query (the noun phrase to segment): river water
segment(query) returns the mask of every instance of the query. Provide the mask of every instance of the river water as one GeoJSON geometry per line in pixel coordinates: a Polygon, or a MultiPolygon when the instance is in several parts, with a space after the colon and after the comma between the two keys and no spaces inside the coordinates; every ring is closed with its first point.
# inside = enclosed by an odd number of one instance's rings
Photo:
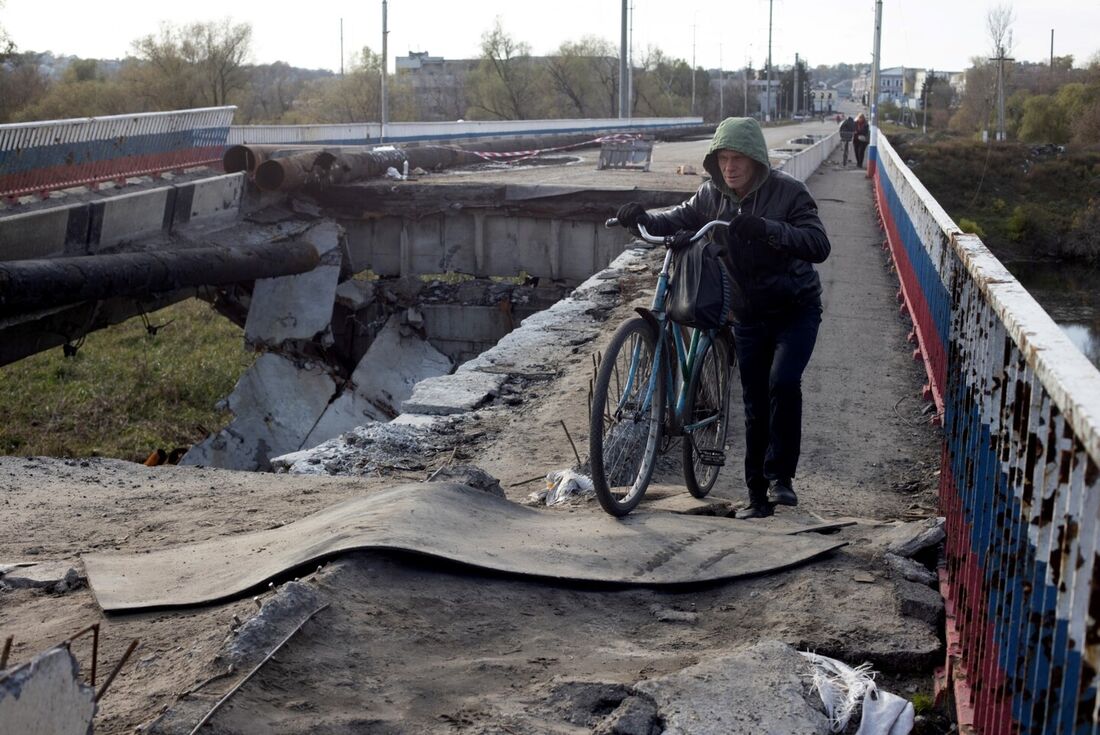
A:
{"type": "Polygon", "coordinates": [[[1100,268],[1090,268],[1072,264],[1024,262],[1010,262],[1005,265],[1092,363],[1100,369],[1100,281],[1100,268]]]}

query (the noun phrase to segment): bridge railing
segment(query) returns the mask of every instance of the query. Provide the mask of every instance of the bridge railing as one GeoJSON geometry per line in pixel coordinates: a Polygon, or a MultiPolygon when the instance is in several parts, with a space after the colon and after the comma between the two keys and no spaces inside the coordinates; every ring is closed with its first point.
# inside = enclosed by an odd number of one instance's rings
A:
{"type": "Polygon", "coordinates": [[[945,434],[939,498],[947,519],[946,568],[941,576],[948,607],[948,638],[959,716],[981,733],[1100,733],[1100,702],[1097,698],[1100,652],[1100,374],[976,236],[963,234],[881,135],[871,159],[877,199],[917,341],[929,375],[929,392],[940,410],[945,434]]]}
{"type": "Polygon", "coordinates": [[[192,166],[219,164],[236,107],[221,107],[0,125],[0,197],[12,197],[123,177],[154,173],[192,166]]]}
{"type": "Polygon", "coordinates": [[[840,140],[838,132],[833,132],[815,143],[808,148],[801,150],[778,165],[779,169],[805,182],[835,150],[840,140]]]}
{"type": "Polygon", "coordinates": [[[594,134],[631,130],[650,130],[654,132],[671,129],[702,125],[702,117],[686,118],[582,119],[518,120],[387,123],[384,132],[380,123],[295,125],[260,125],[234,126],[229,133],[229,145],[281,143],[279,144],[345,144],[410,143],[425,141],[443,142],[502,137],[536,136],[590,132],[594,134]]]}

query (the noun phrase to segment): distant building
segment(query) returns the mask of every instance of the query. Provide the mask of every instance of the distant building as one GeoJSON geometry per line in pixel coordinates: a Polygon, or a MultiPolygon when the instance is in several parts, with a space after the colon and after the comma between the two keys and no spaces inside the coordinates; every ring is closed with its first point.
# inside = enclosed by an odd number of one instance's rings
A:
{"type": "Polygon", "coordinates": [[[838,96],[836,89],[829,87],[823,83],[818,83],[811,88],[810,95],[811,108],[814,113],[830,113],[834,110],[838,96]]]}
{"type": "Polygon", "coordinates": [[[779,107],[779,96],[781,89],[781,83],[779,78],[771,79],[770,110],[766,113],[765,109],[768,105],[769,96],[768,92],[769,84],[767,79],[750,80],[748,84],[751,90],[755,92],[757,103],[756,117],[763,119],[769,114],[772,119],[776,118],[779,107]]]}
{"type": "Polygon", "coordinates": [[[420,120],[429,121],[456,120],[466,117],[468,107],[465,94],[467,75],[481,63],[479,59],[449,60],[425,52],[410,52],[407,57],[395,57],[395,77],[409,83],[420,120]]]}

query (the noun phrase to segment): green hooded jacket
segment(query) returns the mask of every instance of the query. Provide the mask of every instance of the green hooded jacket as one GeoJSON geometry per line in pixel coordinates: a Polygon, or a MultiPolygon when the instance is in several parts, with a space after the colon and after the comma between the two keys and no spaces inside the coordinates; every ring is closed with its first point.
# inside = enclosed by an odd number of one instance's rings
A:
{"type": "Polygon", "coordinates": [[[722,121],[717,128],[703,163],[703,167],[709,175],[716,188],[735,203],[739,203],[739,197],[726,184],[717,163],[717,152],[724,149],[736,151],[752,159],[758,164],[757,175],[750,190],[749,195],[763,184],[771,173],[771,169],[767,145],[759,124],[754,118],[731,118],[722,121]]]}

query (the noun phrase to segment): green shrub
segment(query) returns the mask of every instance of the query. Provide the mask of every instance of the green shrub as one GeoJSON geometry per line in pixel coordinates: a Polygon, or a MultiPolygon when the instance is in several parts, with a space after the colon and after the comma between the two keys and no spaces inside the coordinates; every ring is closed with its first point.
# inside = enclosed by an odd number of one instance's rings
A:
{"type": "Polygon", "coordinates": [[[976,222],[967,218],[961,218],[957,223],[960,229],[964,232],[977,235],[979,237],[984,239],[987,236],[985,230],[976,222]]]}
{"type": "Polygon", "coordinates": [[[141,461],[153,450],[187,446],[224,426],[230,415],[214,406],[231,391],[237,379],[256,357],[244,349],[242,330],[195,298],[150,314],[150,320],[163,327],[150,336],[139,317],[89,335],[75,357],[65,357],[59,347],[0,368],[0,447],[0,453],[73,457],[97,455],[141,461]]]}
{"type": "Polygon", "coordinates": [[[1029,222],[1027,213],[1022,205],[1018,205],[1013,210],[1006,222],[1006,232],[1009,238],[1015,242],[1020,242],[1024,240],[1029,230],[1029,222]]]}

